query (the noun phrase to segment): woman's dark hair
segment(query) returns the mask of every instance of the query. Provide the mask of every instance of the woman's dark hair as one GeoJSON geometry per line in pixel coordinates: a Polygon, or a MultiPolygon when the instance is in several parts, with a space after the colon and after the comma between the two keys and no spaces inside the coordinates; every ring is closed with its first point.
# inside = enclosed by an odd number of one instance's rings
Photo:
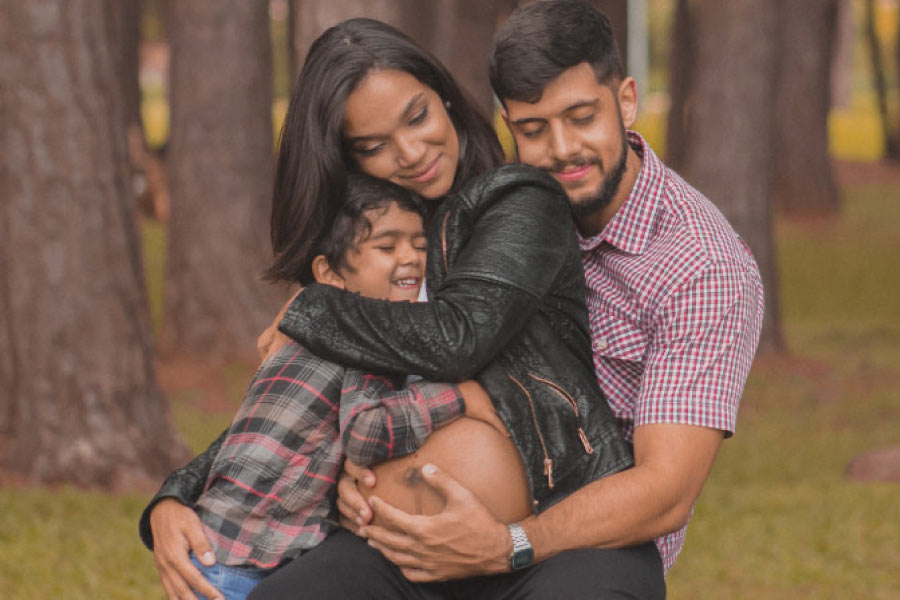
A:
{"type": "Polygon", "coordinates": [[[534,2],[516,10],[496,33],[489,61],[489,71],[492,88],[501,102],[508,99],[533,103],[539,100],[545,87],[565,70],[584,62],[591,64],[600,83],[607,84],[613,81],[620,81],[626,76],[609,19],[601,12],[581,0],[554,0],[534,2]]]}
{"type": "Polygon", "coordinates": [[[353,249],[371,233],[370,211],[386,212],[392,203],[396,203],[400,209],[418,214],[424,218],[425,206],[420,197],[412,191],[391,182],[360,174],[349,174],[347,180],[343,202],[334,219],[332,225],[325,233],[314,253],[324,255],[331,268],[336,271],[349,268],[345,258],[349,249],[353,249]]]}
{"type": "Polygon", "coordinates": [[[344,147],[342,133],[346,99],[368,73],[376,69],[394,69],[408,73],[436,92],[444,103],[459,138],[459,160],[453,185],[454,190],[475,176],[499,166],[503,159],[502,151],[491,125],[474,107],[439,61],[399,31],[381,22],[369,19],[351,19],[328,29],[313,42],[292,93],[281,136],[274,183],[271,219],[271,236],[274,260],[267,273],[268,279],[310,282],[313,252],[340,207],[348,170],[354,163],[344,147]]]}

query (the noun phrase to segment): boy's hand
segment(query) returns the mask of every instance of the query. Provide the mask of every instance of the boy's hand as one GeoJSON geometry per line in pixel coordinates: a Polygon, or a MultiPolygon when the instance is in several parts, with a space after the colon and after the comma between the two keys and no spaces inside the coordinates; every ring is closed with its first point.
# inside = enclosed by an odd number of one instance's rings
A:
{"type": "Polygon", "coordinates": [[[506,437],[510,436],[508,430],[499,418],[487,393],[479,383],[473,380],[468,380],[457,385],[463,396],[465,404],[465,413],[467,417],[479,420],[489,425],[506,437]]]}
{"type": "Polygon", "coordinates": [[[373,471],[365,467],[358,465],[347,459],[344,463],[344,468],[340,476],[337,489],[338,493],[337,506],[341,515],[341,524],[350,531],[358,534],[360,526],[369,524],[374,516],[371,508],[363,495],[359,492],[359,486],[363,485],[370,488],[375,487],[376,479],[373,471]]]}

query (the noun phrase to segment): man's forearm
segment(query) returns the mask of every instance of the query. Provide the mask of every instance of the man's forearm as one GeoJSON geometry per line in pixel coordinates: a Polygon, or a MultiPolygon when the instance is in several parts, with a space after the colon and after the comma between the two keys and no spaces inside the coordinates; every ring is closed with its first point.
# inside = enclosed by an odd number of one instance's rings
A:
{"type": "Polygon", "coordinates": [[[716,430],[682,425],[653,425],[638,428],[635,435],[635,467],[591,483],[539,515],[522,522],[534,549],[536,560],[543,560],[565,550],[584,547],[621,547],[645,542],[674,531],[686,524],[692,507],[703,486],[722,439],[722,433],[716,430]]]}

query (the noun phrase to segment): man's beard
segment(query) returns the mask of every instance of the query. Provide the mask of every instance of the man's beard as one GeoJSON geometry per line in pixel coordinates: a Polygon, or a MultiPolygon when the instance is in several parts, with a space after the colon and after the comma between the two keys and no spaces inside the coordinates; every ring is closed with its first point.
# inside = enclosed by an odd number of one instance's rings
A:
{"type": "MultiPolygon", "coordinates": [[[[612,169],[606,172],[599,190],[593,195],[578,201],[570,201],[571,208],[575,218],[582,218],[601,210],[610,204],[617,193],[625,172],[627,163],[628,143],[626,134],[623,126],[621,129],[622,141],[621,156],[612,169]]],[[[565,165],[579,166],[593,164],[603,169],[602,161],[597,157],[570,161],[565,165]]],[[[562,167],[554,168],[554,170],[562,170],[562,167]]]]}

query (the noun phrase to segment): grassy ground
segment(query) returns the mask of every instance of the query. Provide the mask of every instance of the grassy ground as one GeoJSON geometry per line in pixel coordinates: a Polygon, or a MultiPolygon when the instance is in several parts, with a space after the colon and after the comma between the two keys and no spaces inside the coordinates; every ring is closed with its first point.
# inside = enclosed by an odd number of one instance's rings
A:
{"type": "MultiPolygon", "coordinates": [[[[737,436],[726,443],[698,505],[683,554],[669,578],[671,598],[896,598],[900,579],[900,485],[860,484],[844,480],[842,470],[853,455],[864,450],[900,443],[900,301],[900,276],[895,261],[900,252],[900,239],[892,232],[900,217],[900,183],[860,185],[847,191],[843,217],[830,223],[778,224],[784,327],[791,355],[756,362],[743,400],[737,436]]],[[[112,496],[64,489],[0,489],[0,589],[4,598],[162,598],[149,554],[139,545],[135,526],[145,495],[112,496]]],[[[221,374],[227,401],[211,412],[200,390],[180,390],[171,395],[178,426],[196,450],[223,429],[250,373],[248,365],[234,365],[221,374]]]]}

